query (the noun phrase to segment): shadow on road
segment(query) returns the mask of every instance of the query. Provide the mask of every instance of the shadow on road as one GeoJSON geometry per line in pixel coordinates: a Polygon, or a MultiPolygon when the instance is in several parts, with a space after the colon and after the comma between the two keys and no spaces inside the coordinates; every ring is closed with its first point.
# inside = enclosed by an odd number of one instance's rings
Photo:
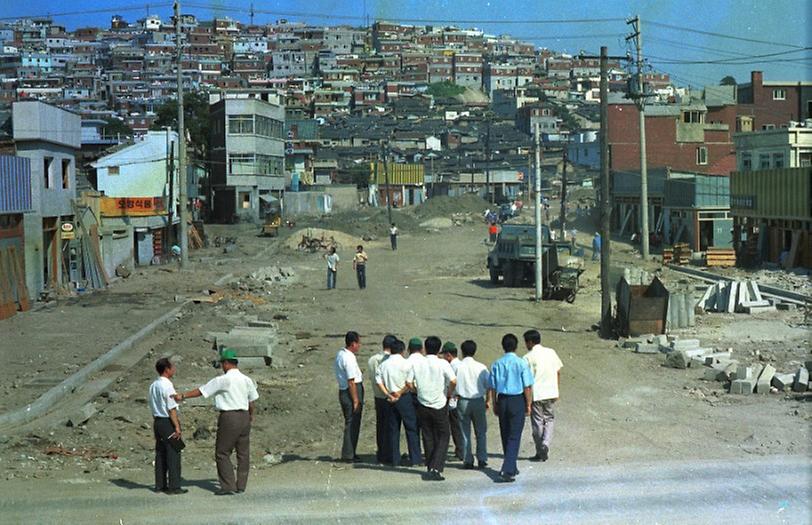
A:
{"type": "MultiPolygon", "coordinates": [[[[118,487],[130,490],[146,490],[152,492],[154,491],[154,484],[144,484],[121,478],[108,480],[110,481],[110,483],[118,487]]],[[[205,479],[197,480],[181,479],[181,487],[195,487],[212,492],[216,492],[219,488],[214,479],[205,479]]]]}

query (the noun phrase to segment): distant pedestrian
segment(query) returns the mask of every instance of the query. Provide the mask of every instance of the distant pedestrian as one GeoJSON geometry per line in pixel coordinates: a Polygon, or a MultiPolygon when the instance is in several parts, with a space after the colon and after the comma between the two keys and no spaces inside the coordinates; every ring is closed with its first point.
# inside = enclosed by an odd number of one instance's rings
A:
{"type": "Polygon", "coordinates": [[[529,366],[534,378],[533,387],[533,402],[531,410],[531,417],[532,431],[537,454],[530,459],[534,461],[547,461],[554,428],[554,403],[559,399],[560,371],[563,365],[554,349],[541,346],[541,334],[536,330],[529,330],[523,334],[526,347],[529,351],[524,357],[529,366]]]}
{"type": "Polygon", "coordinates": [[[237,353],[233,349],[223,348],[220,357],[220,362],[224,373],[200,387],[179,396],[181,400],[203,396],[204,398],[214,397],[215,408],[219,411],[215,448],[215,456],[220,489],[216,495],[231,495],[235,493],[243,493],[246,489],[250,466],[250,433],[255,411],[254,405],[259,396],[255,384],[251,378],[241,373],[238,367],[237,353]],[[230,458],[236,448],[237,465],[236,479],[233,465],[230,458]]]}
{"type": "Polygon", "coordinates": [[[387,335],[383,338],[382,345],[382,351],[373,355],[368,361],[368,374],[373,384],[373,392],[375,405],[376,427],[376,456],[378,463],[387,463],[391,462],[391,455],[388,451],[389,441],[387,434],[387,429],[386,414],[388,410],[387,404],[387,397],[383,391],[379,388],[376,382],[377,371],[383,363],[389,358],[393,345],[397,340],[395,336],[391,335],[387,335]]]}
{"type": "Polygon", "coordinates": [[[457,385],[456,392],[458,401],[457,408],[462,438],[463,458],[463,468],[468,469],[474,468],[474,456],[472,452],[471,423],[473,423],[476,440],[476,455],[478,468],[482,469],[487,466],[487,422],[486,413],[490,406],[488,392],[490,375],[486,366],[473,359],[477,349],[476,343],[471,340],[466,340],[460,345],[463,358],[457,369],[457,385]]]}
{"type": "Polygon", "coordinates": [[[395,224],[396,223],[391,223],[391,226],[389,232],[391,248],[393,251],[397,250],[397,238],[399,234],[399,231],[395,224]]]}
{"type": "Polygon", "coordinates": [[[498,227],[495,223],[491,223],[488,229],[490,242],[495,243],[497,239],[498,231],[498,227]]]}
{"type": "Polygon", "coordinates": [[[356,273],[359,289],[366,289],[366,266],[368,259],[368,257],[362,245],[358,245],[352,263],[353,267],[356,273]]]}
{"type": "Polygon", "coordinates": [[[596,261],[600,260],[602,245],[602,240],[599,232],[596,232],[593,237],[592,242],[592,261],[596,261]]]}
{"type": "Polygon", "coordinates": [[[334,289],[336,286],[338,264],[340,260],[335,247],[333,246],[328,248],[328,252],[324,256],[327,262],[327,289],[334,289]]]}
{"type": "Polygon", "coordinates": [[[382,391],[385,396],[386,402],[385,420],[387,425],[386,437],[390,440],[386,447],[386,452],[390,455],[382,462],[396,466],[415,466],[422,463],[420,442],[413,390],[414,373],[412,363],[401,355],[405,350],[405,344],[397,339],[392,345],[390,355],[377,369],[375,377],[376,388],[382,391]],[[400,452],[400,433],[401,423],[405,430],[408,452],[406,461],[402,460],[400,452]]]}
{"type": "Polygon", "coordinates": [[[574,228],[569,231],[570,239],[571,246],[572,250],[575,250],[577,246],[576,247],[577,235],[577,229],[574,229],[574,228]]]}
{"type": "Polygon", "coordinates": [[[161,358],[155,363],[155,368],[159,376],[150,386],[148,400],[150,409],[153,416],[153,429],[155,440],[155,491],[173,495],[187,493],[187,489],[180,489],[181,473],[181,451],[184,445],[181,436],[181,429],[178,414],[178,405],[174,397],[177,394],[171,381],[176,371],[175,365],[167,358],[161,358]]]}
{"type": "Polygon", "coordinates": [[[449,363],[437,357],[442,343],[439,338],[432,336],[426,339],[425,344],[426,358],[414,366],[414,386],[418,398],[417,414],[424,437],[427,473],[424,479],[436,481],[441,481],[445,479],[442,475],[444,469],[450,437],[448,402],[453,395],[456,382],[456,377],[449,363]]]}
{"type": "Polygon", "coordinates": [[[361,460],[356,453],[359,436],[364,399],[364,392],[362,372],[358,366],[356,356],[362,344],[358,332],[350,331],[345,334],[345,346],[337,353],[334,364],[334,370],[339,390],[339,401],[342,411],[344,421],[343,440],[341,456],[341,460],[347,462],[356,462],[361,460]]]}
{"type": "Polygon", "coordinates": [[[494,400],[494,413],[499,419],[500,433],[504,457],[499,482],[513,482],[518,472],[517,461],[525,419],[531,413],[533,376],[527,362],[515,354],[519,339],[513,334],[509,333],[502,337],[501,347],[506,354],[492,365],[490,380],[491,396],[494,400]]]}
{"type": "MultiPolygon", "coordinates": [[[[459,421],[457,406],[457,397],[453,396],[449,400],[448,406],[450,430],[452,439],[454,446],[454,454],[457,459],[463,460],[463,441],[459,421]]],[[[450,365],[455,375],[461,362],[457,357],[458,353],[456,345],[452,341],[447,341],[442,345],[441,355],[450,365]]]]}

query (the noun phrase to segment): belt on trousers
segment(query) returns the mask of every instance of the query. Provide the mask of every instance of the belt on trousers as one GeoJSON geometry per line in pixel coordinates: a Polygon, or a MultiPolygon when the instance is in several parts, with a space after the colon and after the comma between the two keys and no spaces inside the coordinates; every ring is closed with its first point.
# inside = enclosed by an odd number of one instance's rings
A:
{"type": "Polygon", "coordinates": [[[498,398],[508,398],[519,397],[525,395],[522,393],[518,394],[498,394],[498,398]]]}
{"type": "MultiPolygon", "coordinates": [[[[363,383],[355,383],[357,388],[363,390],[363,383]]],[[[344,389],[339,389],[340,392],[345,392],[349,390],[349,387],[344,389]]]]}
{"type": "Polygon", "coordinates": [[[238,410],[219,410],[220,413],[224,413],[239,412],[247,412],[247,410],[240,409],[238,410]]]}
{"type": "Polygon", "coordinates": [[[155,416],[154,415],[154,420],[170,420],[170,418],[169,417],[155,416]]]}
{"type": "Polygon", "coordinates": [[[482,396],[471,398],[469,398],[460,396],[459,399],[462,400],[471,401],[475,400],[484,399],[485,397],[486,396],[482,396]]]}

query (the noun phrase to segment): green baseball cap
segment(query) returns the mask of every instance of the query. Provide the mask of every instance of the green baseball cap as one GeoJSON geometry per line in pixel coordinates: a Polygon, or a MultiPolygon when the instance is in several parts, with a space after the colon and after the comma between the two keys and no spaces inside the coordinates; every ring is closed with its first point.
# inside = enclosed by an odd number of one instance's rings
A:
{"type": "Polygon", "coordinates": [[[414,337],[410,339],[408,344],[409,348],[421,348],[423,345],[422,340],[418,337],[414,337]]]}
{"type": "Polygon", "coordinates": [[[220,355],[220,361],[233,360],[237,360],[237,354],[235,350],[230,348],[223,348],[220,355]]]}
{"type": "Polygon", "coordinates": [[[452,342],[448,341],[443,344],[442,349],[441,349],[443,353],[451,351],[456,351],[457,349],[456,345],[452,342]]]}

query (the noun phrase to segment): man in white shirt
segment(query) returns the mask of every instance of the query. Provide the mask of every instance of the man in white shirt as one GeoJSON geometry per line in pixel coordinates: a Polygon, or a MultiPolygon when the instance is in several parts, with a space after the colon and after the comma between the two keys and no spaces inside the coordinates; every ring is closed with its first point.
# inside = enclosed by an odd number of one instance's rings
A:
{"type": "Polygon", "coordinates": [[[460,419],[463,447],[463,469],[474,469],[474,457],[472,452],[471,423],[473,423],[476,440],[476,455],[478,468],[483,469],[487,466],[487,411],[490,407],[488,396],[489,386],[489,372],[487,367],[473,358],[478,347],[474,341],[468,340],[460,344],[463,358],[457,369],[457,411],[460,419]]]}
{"type": "Polygon", "coordinates": [[[348,331],[345,336],[345,347],[338,352],[334,363],[334,370],[339,390],[339,400],[344,420],[343,440],[341,456],[341,460],[345,462],[357,462],[361,460],[356,453],[359,437],[364,398],[363,375],[357,363],[356,355],[360,349],[361,344],[359,334],[354,331],[348,331]]]}
{"type": "Polygon", "coordinates": [[[383,338],[382,345],[382,351],[373,355],[368,361],[368,374],[373,384],[373,391],[375,406],[376,428],[376,458],[379,463],[387,463],[391,462],[391,455],[388,451],[389,440],[387,436],[387,432],[388,426],[386,420],[386,416],[388,409],[387,397],[379,387],[377,383],[376,374],[379,367],[389,357],[392,346],[397,339],[392,335],[387,335],[383,338]]]}
{"type": "Polygon", "coordinates": [[[448,449],[450,434],[448,411],[448,401],[453,396],[456,383],[456,377],[448,362],[437,357],[442,343],[439,338],[432,336],[427,338],[424,344],[426,355],[425,359],[414,365],[414,386],[418,398],[417,414],[424,437],[427,472],[425,479],[430,480],[441,481],[445,479],[442,475],[448,449]]]}
{"type": "Polygon", "coordinates": [[[391,226],[389,231],[391,248],[393,251],[397,250],[397,239],[399,232],[398,228],[396,227],[395,223],[391,223],[391,226]]]}
{"type": "Polygon", "coordinates": [[[327,289],[335,289],[337,280],[337,266],[340,260],[335,247],[331,246],[328,251],[324,256],[327,263],[327,289]]]}
{"type": "Polygon", "coordinates": [[[178,416],[177,403],[173,397],[176,393],[171,380],[177,370],[168,358],[161,358],[156,362],[155,369],[160,376],[150,385],[148,399],[149,407],[153,416],[153,426],[155,441],[155,491],[173,495],[185,493],[189,490],[180,488],[181,470],[181,456],[180,452],[183,446],[181,439],[181,430],[178,416]]]}
{"type": "Polygon", "coordinates": [[[560,373],[563,364],[553,349],[542,346],[540,333],[536,330],[529,330],[523,334],[526,347],[529,351],[524,357],[528,364],[534,377],[533,390],[533,401],[531,409],[531,415],[532,431],[536,449],[536,455],[530,458],[533,461],[547,461],[554,427],[554,418],[553,405],[559,399],[560,373]]]}
{"type": "Polygon", "coordinates": [[[402,465],[411,466],[420,464],[422,460],[419,435],[415,410],[414,397],[412,393],[413,384],[413,365],[402,355],[405,349],[404,343],[398,339],[391,345],[391,355],[376,369],[375,382],[377,387],[385,396],[387,409],[385,418],[388,427],[386,435],[389,440],[387,448],[388,457],[386,463],[390,463],[394,466],[402,465]],[[402,462],[400,452],[400,431],[401,423],[405,429],[408,451],[408,461],[402,462]]]}
{"type": "Polygon", "coordinates": [[[255,383],[251,378],[243,374],[238,368],[237,354],[233,349],[223,348],[220,357],[220,361],[224,374],[217,376],[204,385],[175,397],[180,400],[199,397],[214,398],[215,408],[219,411],[215,450],[215,456],[220,488],[216,495],[229,495],[245,492],[250,466],[250,432],[254,417],[254,403],[259,398],[255,383]],[[236,448],[237,470],[236,479],[231,457],[236,448]]]}
{"type": "MultiPolygon", "coordinates": [[[[461,461],[464,459],[462,446],[463,442],[458,413],[456,395],[449,400],[448,408],[449,414],[449,422],[452,441],[454,445],[454,454],[457,459],[461,461]]],[[[451,341],[447,341],[442,345],[441,357],[447,361],[456,375],[458,367],[461,361],[457,357],[458,352],[455,344],[451,341]]]]}
{"type": "MultiPolygon", "coordinates": [[[[423,348],[423,341],[418,337],[412,337],[408,343],[408,347],[409,355],[407,359],[413,368],[417,363],[422,363],[425,359],[425,354],[423,348]]],[[[420,419],[418,417],[417,422],[418,433],[420,437],[424,454],[427,447],[426,437],[421,427],[420,419]]],[[[415,410],[415,414],[417,414],[418,402],[416,395],[412,396],[415,410]]]]}

